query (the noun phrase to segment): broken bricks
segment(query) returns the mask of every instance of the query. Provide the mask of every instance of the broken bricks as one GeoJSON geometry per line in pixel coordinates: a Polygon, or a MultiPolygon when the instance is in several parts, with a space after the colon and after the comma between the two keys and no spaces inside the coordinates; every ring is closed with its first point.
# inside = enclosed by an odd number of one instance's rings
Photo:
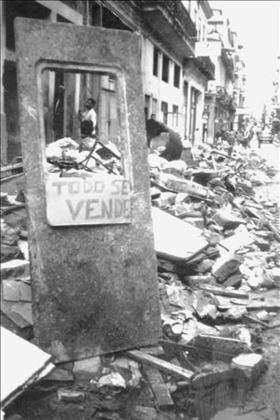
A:
{"type": "Polygon", "coordinates": [[[242,257],[235,254],[230,254],[225,255],[224,256],[219,258],[215,263],[212,268],[212,273],[213,275],[216,279],[218,283],[222,283],[238,270],[239,266],[241,265],[243,261],[242,257]]]}
{"type": "MultiPolygon", "coordinates": [[[[251,292],[248,281],[255,271],[257,261],[262,268],[269,262],[269,276],[274,277],[274,282],[279,281],[277,249],[273,247],[270,252],[261,252],[254,242],[254,230],[258,228],[259,237],[271,241],[273,232],[251,222],[248,213],[244,216],[237,207],[233,206],[235,215],[239,219],[243,217],[249,222],[245,227],[242,223],[234,230],[234,224],[225,224],[226,229],[216,223],[212,225],[219,234],[209,229],[212,223],[208,224],[216,210],[215,205],[193,193],[162,193],[158,187],[155,196],[163,198],[156,203],[161,206],[168,206],[169,216],[177,214],[179,233],[172,244],[173,252],[167,255],[158,254],[158,267],[164,310],[168,311],[162,319],[162,330],[165,339],[164,350],[149,350],[145,347],[141,347],[141,351],[156,357],[148,362],[143,359],[136,361],[126,357],[115,357],[104,367],[103,362],[96,358],[96,365],[89,359],[74,361],[74,373],[76,384],[81,385],[84,377],[89,384],[91,396],[97,389],[98,380],[102,378],[98,392],[104,396],[108,394],[123,398],[122,390],[134,390],[138,395],[146,382],[145,370],[154,371],[156,379],[150,377],[149,386],[153,391],[154,400],[147,402],[140,402],[131,410],[130,418],[150,420],[158,417],[156,406],[168,407],[172,410],[172,400],[174,403],[173,410],[177,409],[177,401],[173,394],[174,389],[180,389],[187,405],[189,405],[187,390],[191,387],[200,393],[209,385],[222,386],[227,380],[234,377],[237,371],[245,377],[242,368],[246,369],[246,380],[250,384],[249,373],[251,368],[258,376],[262,370],[258,368],[260,362],[256,363],[256,368],[233,365],[232,357],[245,353],[250,354],[251,342],[250,329],[243,327],[242,321],[259,322],[271,315],[271,311],[278,310],[279,306],[276,301],[264,299],[252,299],[251,292]],[[208,274],[208,270],[219,259],[216,254],[208,255],[200,250],[195,254],[191,235],[187,234],[183,227],[195,215],[205,226],[196,231],[206,244],[210,235],[216,235],[217,239],[215,243],[222,257],[230,255],[246,260],[249,264],[242,264],[230,275],[232,268],[226,272],[227,278],[219,285],[218,279],[212,273],[208,274]],[[187,244],[192,264],[180,265],[185,258],[178,262],[175,246],[179,238],[183,244],[182,249],[187,244]],[[206,298],[193,306],[194,289],[199,289],[206,298]],[[191,379],[177,375],[179,367],[190,371],[191,379]],[[182,279],[187,287],[190,300],[188,306],[183,296],[187,290],[181,283],[182,279]],[[218,314],[217,320],[206,315],[209,308],[218,314]],[[246,313],[257,312],[263,308],[262,313],[255,315],[256,321],[246,313]],[[124,383],[124,379],[127,388],[117,386],[124,383]],[[196,275],[205,270],[206,275],[196,275]],[[208,205],[208,209],[205,213],[205,201],[208,205]],[[231,322],[224,325],[225,320],[231,322]],[[187,214],[186,218],[179,219],[187,214]]],[[[65,374],[65,369],[54,371],[48,376],[54,380],[70,380],[73,375],[71,367],[69,374],[65,374]]],[[[161,227],[164,237],[164,244],[168,244],[169,232],[165,232],[167,224],[162,223],[161,227]]],[[[64,401],[74,402],[76,396],[70,393],[65,397],[64,401]]],[[[115,418],[108,410],[106,415],[101,413],[99,418],[115,418]]],[[[263,282],[256,286],[256,291],[268,283],[263,282]]],[[[78,396],[76,402],[81,405],[85,402],[78,400],[84,396],[78,396]]],[[[260,213],[262,205],[255,209],[260,213]]],[[[179,169],[176,173],[178,179],[180,175],[179,169]]],[[[247,204],[239,201],[240,206],[247,204]]],[[[212,187],[208,183],[209,191],[212,187]]],[[[223,199],[219,205],[223,206],[223,199]]]]}

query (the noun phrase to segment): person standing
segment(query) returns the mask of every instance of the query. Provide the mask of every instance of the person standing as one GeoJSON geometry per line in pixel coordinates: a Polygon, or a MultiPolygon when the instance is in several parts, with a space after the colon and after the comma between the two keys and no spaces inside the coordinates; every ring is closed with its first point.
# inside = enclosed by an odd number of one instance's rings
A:
{"type": "Polygon", "coordinates": [[[95,112],[96,101],[92,98],[88,98],[85,104],[85,108],[87,109],[83,112],[79,111],[79,115],[80,119],[81,122],[86,121],[91,121],[92,123],[92,134],[91,132],[92,137],[96,137],[97,122],[97,118],[96,111],[95,112]]]}

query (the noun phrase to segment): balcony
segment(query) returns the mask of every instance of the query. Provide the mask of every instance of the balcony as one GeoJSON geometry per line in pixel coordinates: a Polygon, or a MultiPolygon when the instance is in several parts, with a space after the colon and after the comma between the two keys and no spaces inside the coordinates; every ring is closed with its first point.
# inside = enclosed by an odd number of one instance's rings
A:
{"type": "Polygon", "coordinates": [[[195,41],[197,33],[195,26],[188,12],[180,1],[164,0],[137,0],[138,5],[141,9],[143,20],[144,22],[157,38],[175,52],[182,61],[185,57],[195,56],[195,41]]]}
{"type": "Polygon", "coordinates": [[[215,80],[215,66],[212,62],[209,56],[197,56],[199,57],[192,58],[188,58],[184,60],[184,65],[188,65],[188,63],[193,63],[193,64],[201,73],[205,75],[208,81],[211,80],[215,80]]]}

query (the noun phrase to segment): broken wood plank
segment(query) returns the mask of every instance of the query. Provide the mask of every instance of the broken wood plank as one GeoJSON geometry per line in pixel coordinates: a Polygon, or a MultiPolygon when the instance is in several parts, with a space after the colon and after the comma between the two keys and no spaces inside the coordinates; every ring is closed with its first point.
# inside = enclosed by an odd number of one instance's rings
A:
{"type": "Polygon", "coordinates": [[[244,299],[248,299],[249,297],[250,296],[246,293],[235,290],[229,290],[217,287],[218,286],[214,286],[202,284],[198,287],[202,290],[204,290],[217,295],[230,297],[235,298],[244,299]]]}
{"type": "Polygon", "coordinates": [[[258,302],[251,302],[247,305],[246,306],[247,310],[259,310],[264,309],[268,311],[276,311],[280,310],[280,303],[279,303],[276,301],[260,301],[258,302]]]}
{"type": "Polygon", "coordinates": [[[147,378],[149,384],[156,400],[158,407],[167,407],[172,406],[175,404],[174,403],[171,396],[167,386],[164,382],[161,374],[158,369],[157,369],[153,367],[144,366],[144,372],[147,378]]]}
{"type": "Polygon", "coordinates": [[[245,314],[244,316],[243,314],[243,318],[249,320],[251,322],[256,323],[266,328],[269,328],[269,325],[266,323],[258,319],[257,319],[245,314]]]}
{"type": "Polygon", "coordinates": [[[23,164],[21,161],[20,163],[16,163],[8,165],[5,166],[0,168],[0,172],[2,173],[17,169],[23,169],[23,164]]]}
{"type": "Polygon", "coordinates": [[[125,353],[129,356],[129,357],[135,360],[140,362],[157,368],[160,370],[167,372],[172,375],[178,376],[188,380],[192,378],[194,374],[194,373],[188,370],[181,367],[176,366],[171,363],[147,354],[141,351],[137,350],[130,350],[125,353]]]}

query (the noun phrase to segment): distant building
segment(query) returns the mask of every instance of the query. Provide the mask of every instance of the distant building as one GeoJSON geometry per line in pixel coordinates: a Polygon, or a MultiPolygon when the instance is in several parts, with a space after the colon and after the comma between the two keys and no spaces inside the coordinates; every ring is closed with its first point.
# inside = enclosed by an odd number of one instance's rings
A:
{"type": "Polygon", "coordinates": [[[212,60],[215,66],[215,80],[208,83],[208,89],[206,93],[205,112],[208,116],[208,141],[214,141],[216,135],[224,130],[234,129],[235,125],[235,117],[238,101],[243,101],[243,97],[237,97],[241,91],[237,82],[237,76],[239,81],[239,74],[236,70],[237,61],[237,47],[235,41],[235,33],[231,30],[229,20],[225,18],[220,9],[213,9],[213,15],[208,22],[207,49],[212,60]]]}
{"type": "MultiPolygon", "coordinates": [[[[14,157],[21,154],[19,127],[18,98],[16,75],[15,41],[13,25],[15,17],[19,16],[46,20],[50,22],[60,22],[77,25],[90,25],[138,32],[141,36],[141,62],[143,89],[143,106],[146,120],[152,115],[180,133],[183,139],[188,140],[192,143],[206,140],[207,134],[208,116],[205,112],[204,100],[208,81],[214,79],[214,66],[207,52],[207,22],[212,12],[208,1],[194,0],[190,1],[130,0],[91,0],[87,1],[77,0],[54,1],[40,0],[28,1],[22,0],[6,1],[0,2],[2,15],[1,37],[2,43],[1,66],[1,93],[1,163],[11,161],[14,157]]],[[[60,86],[72,86],[72,93],[67,95],[62,92],[63,116],[57,131],[65,137],[74,126],[73,117],[78,112],[79,102],[86,94],[95,98],[98,102],[99,132],[103,135],[110,135],[114,129],[115,107],[116,93],[113,80],[105,77],[99,80],[94,79],[72,78],[66,75],[50,74],[44,80],[45,107],[53,111],[47,113],[46,122],[47,141],[53,141],[53,134],[49,129],[54,119],[54,109],[58,102],[57,92],[60,86]]]]}
{"type": "Polygon", "coordinates": [[[277,57],[277,62],[274,80],[273,83],[274,93],[272,99],[272,109],[273,107],[272,114],[272,118],[280,120],[280,56],[277,57]]]}
{"type": "Polygon", "coordinates": [[[207,137],[207,118],[204,113],[205,99],[205,93],[207,89],[208,81],[215,79],[215,67],[209,56],[207,48],[207,25],[208,19],[213,15],[208,1],[183,1],[184,6],[188,9],[196,27],[197,33],[195,49],[195,56],[186,58],[184,62],[184,78],[183,82],[184,104],[184,108],[183,113],[184,117],[183,138],[192,144],[206,141],[207,137]]]}

